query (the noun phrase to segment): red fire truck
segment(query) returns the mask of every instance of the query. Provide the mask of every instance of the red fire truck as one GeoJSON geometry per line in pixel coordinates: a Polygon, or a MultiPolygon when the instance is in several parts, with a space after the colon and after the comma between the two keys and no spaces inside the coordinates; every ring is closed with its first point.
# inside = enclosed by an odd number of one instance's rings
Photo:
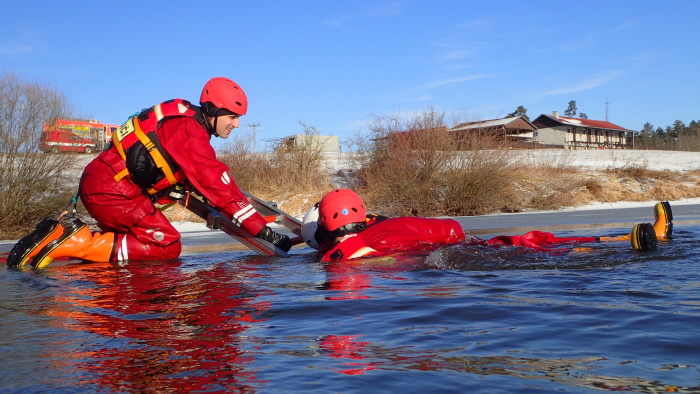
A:
{"type": "Polygon", "coordinates": [[[45,123],[42,138],[40,144],[40,149],[45,152],[57,153],[64,152],[74,152],[90,154],[97,152],[103,148],[107,142],[109,142],[113,133],[120,127],[116,125],[109,125],[101,123],[96,120],[72,119],[55,119],[57,120],[45,123]]]}

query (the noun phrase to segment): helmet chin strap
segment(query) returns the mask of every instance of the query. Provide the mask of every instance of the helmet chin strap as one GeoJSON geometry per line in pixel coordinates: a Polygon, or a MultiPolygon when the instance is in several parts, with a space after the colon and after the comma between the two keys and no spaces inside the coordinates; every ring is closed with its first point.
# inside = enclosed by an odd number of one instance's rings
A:
{"type": "Polygon", "coordinates": [[[206,102],[208,103],[204,103],[202,108],[203,116],[206,126],[208,132],[212,135],[219,137],[220,136],[216,133],[216,129],[219,115],[223,116],[233,112],[231,112],[223,108],[209,107],[210,103],[206,102]],[[210,109],[215,109],[213,116],[207,115],[211,112],[210,109]],[[213,118],[214,120],[213,127],[209,118],[213,118]]]}
{"type": "Polygon", "coordinates": [[[210,117],[205,115],[204,118],[207,128],[207,130],[210,134],[218,137],[218,135],[216,132],[216,128],[218,120],[218,116],[214,116],[214,121],[213,126],[210,121],[210,117]]]}

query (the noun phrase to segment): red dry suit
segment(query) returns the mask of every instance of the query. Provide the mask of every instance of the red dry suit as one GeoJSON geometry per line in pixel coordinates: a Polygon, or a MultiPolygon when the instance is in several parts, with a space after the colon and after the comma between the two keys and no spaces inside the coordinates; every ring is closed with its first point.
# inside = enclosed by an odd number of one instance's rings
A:
{"type": "MultiPolygon", "coordinates": [[[[415,217],[400,217],[376,222],[361,232],[344,236],[340,241],[328,249],[327,245],[321,245],[319,252],[323,254],[321,261],[334,261],[350,259],[365,256],[375,256],[455,243],[465,240],[465,235],[459,223],[451,219],[435,219],[415,217]]],[[[522,235],[508,236],[498,236],[486,241],[473,238],[475,242],[491,245],[523,246],[542,251],[550,250],[553,245],[584,243],[600,241],[598,237],[557,237],[550,233],[538,231],[532,231],[522,235]]]]}
{"type": "MultiPolygon", "coordinates": [[[[204,127],[199,108],[184,100],[175,99],[154,106],[129,119],[114,136],[111,145],[87,165],[81,178],[79,193],[84,206],[104,232],[115,232],[115,248],[111,260],[153,260],[178,258],[181,251],[180,235],[153,202],[164,203],[172,201],[167,194],[174,183],[190,185],[210,201],[216,207],[252,235],[257,234],[266,224],[265,219],[255,211],[230,175],[228,167],[217,159],[210,141],[211,136],[204,127]],[[149,136],[161,158],[160,163],[166,162],[170,168],[162,171],[155,167],[148,157],[144,156],[149,154],[135,136],[134,127],[149,136]]],[[[160,160],[155,160],[157,167],[160,160]]]]}
{"type": "Polygon", "coordinates": [[[399,217],[380,221],[370,225],[364,230],[358,233],[346,235],[328,251],[324,253],[321,261],[332,261],[406,251],[425,247],[436,246],[459,242],[466,237],[459,223],[451,219],[439,219],[415,217],[399,217]]]}
{"type": "Polygon", "coordinates": [[[551,250],[550,247],[555,245],[572,244],[595,242],[599,241],[600,237],[557,237],[551,233],[539,231],[531,231],[522,235],[508,236],[497,236],[485,242],[492,245],[523,246],[542,251],[551,250]]]}

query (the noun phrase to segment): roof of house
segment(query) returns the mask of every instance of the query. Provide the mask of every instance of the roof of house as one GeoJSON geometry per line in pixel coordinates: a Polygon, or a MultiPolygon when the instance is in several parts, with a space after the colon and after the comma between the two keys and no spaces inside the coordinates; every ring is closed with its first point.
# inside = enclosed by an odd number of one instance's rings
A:
{"type": "Polygon", "coordinates": [[[575,118],[571,117],[559,116],[556,117],[551,115],[543,114],[537,118],[546,117],[562,124],[576,126],[611,130],[628,131],[633,131],[617,125],[610,122],[597,120],[575,118]]]}
{"type": "Polygon", "coordinates": [[[516,116],[514,117],[509,117],[498,119],[480,121],[463,123],[457,125],[450,129],[450,131],[455,131],[471,129],[479,129],[502,126],[506,127],[511,124],[520,120],[524,121],[531,126],[533,130],[537,128],[529,121],[521,116],[516,116]]]}

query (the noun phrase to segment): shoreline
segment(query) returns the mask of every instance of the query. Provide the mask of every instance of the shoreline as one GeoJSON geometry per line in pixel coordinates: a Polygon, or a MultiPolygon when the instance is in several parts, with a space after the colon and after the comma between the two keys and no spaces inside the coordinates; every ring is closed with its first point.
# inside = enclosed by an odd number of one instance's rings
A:
{"type": "MultiPolygon", "coordinates": [[[[583,206],[547,211],[536,211],[516,213],[504,213],[474,216],[449,217],[460,223],[466,232],[477,236],[491,234],[509,235],[518,234],[533,230],[556,232],[577,232],[604,229],[606,233],[616,229],[629,228],[636,223],[653,222],[654,218],[653,208],[657,201],[639,202],[594,203],[583,206]]],[[[210,230],[204,223],[183,221],[171,223],[182,235],[183,255],[217,253],[233,250],[245,250],[245,247],[221,231],[210,230]]],[[[700,198],[693,198],[670,201],[674,214],[674,222],[677,226],[700,224],[700,198]]],[[[18,240],[2,240],[0,244],[0,254],[10,251],[18,240]]],[[[278,225],[272,224],[272,228],[281,229],[278,225]]],[[[307,247],[304,243],[295,248],[307,247]]]]}

